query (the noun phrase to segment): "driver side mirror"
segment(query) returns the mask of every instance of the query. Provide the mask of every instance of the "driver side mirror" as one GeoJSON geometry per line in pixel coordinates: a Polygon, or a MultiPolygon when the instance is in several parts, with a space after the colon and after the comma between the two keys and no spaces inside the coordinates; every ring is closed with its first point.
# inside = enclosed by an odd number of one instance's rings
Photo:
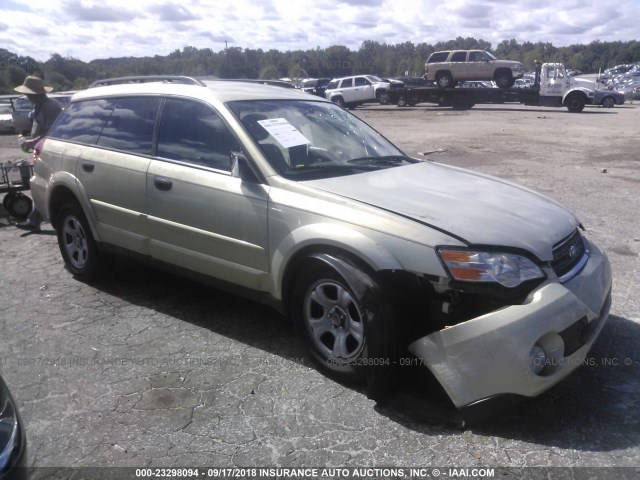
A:
{"type": "Polygon", "coordinates": [[[239,152],[231,152],[230,162],[231,160],[231,172],[233,177],[240,178],[243,182],[252,183],[260,183],[261,176],[255,169],[243,153],[239,152]]]}

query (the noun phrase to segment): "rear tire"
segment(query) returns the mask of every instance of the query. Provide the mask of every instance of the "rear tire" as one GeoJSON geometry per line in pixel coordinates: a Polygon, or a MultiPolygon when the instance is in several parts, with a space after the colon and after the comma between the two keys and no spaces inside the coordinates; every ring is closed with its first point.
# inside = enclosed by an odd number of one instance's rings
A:
{"type": "Polygon", "coordinates": [[[333,98],[332,101],[340,107],[343,108],[347,107],[346,106],[346,104],[343,98],[344,97],[339,96],[333,98]]]}
{"type": "Polygon", "coordinates": [[[11,216],[21,220],[26,219],[29,215],[33,208],[33,201],[26,195],[19,192],[10,193],[5,197],[5,201],[3,201],[3,205],[11,216]]]}
{"type": "Polygon", "coordinates": [[[66,203],[56,216],[55,226],[60,250],[67,269],[77,278],[83,281],[95,280],[104,275],[108,268],[108,256],[100,251],[95,241],[85,214],[77,203],[66,203]]]}
{"type": "Polygon", "coordinates": [[[494,81],[495,81],[497,86],[502,89],[506,89],[510,88],[515,84],[515,80],[510,72],[505,71],[501,71],[496,73],[494,81]]]}
{"type": "Polygon", "coordinates": [[[439,88],[449,88],[453,87],[453,80],[451,75],[449,72],[445,71],[446,72],[438,72],[435,79],[436,83],[439,88]]]}
{"type": "Polygon", "coordinates": [[[609,96],[608,96],[604,98],[601,103],[603,107],[608,108],[612,108],[614,107],[616,103],[614,98],[609,96]]]}

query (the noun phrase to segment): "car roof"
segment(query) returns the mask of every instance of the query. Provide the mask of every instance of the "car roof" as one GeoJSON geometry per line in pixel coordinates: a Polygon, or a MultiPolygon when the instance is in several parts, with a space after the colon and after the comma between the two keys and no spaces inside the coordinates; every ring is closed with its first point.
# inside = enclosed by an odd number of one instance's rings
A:
{"type": "MultiPolygon", "coordinates": [[[[265,100],[269,99],[286,100],[311,100],[309,95],[296,89],[291,89],[251,82],[241,81],[209,80],[203,80],[200,85],[193,85],[178,83],[150,82],[144,83],[130,83],[93,87],[75,94],[72,101],[118,96],[139,95],[173,95],[205,100],[222,102],[242,100],[265,100]]],[[[313,101],[325,101],[319,97],[313,101]]]]}
{"type": "Polygon", "coordinates": [[[432,54],[442,53],[461,52],[486,52],[486,50],[478,49],[450,49],[452,50],[448,50],[436,51],[431,54],[434,55],[432,54]]]}

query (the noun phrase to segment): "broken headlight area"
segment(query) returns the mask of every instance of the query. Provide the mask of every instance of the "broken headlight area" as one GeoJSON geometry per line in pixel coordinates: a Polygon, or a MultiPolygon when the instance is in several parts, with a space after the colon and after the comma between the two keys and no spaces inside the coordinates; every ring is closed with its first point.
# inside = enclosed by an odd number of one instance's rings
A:
{"type": "Polygon", "coordinates": [[[506,287],[498,283],[484,282],[464,282],[443,278],[422,276],[397,271],[389,276],[387,285],[393,285],[397,296],[396,303],[399,307],[399,322],[406,341],[411,341],[447,327],[459,324],[488,313],[510,306],[524,304],[532,291],[545,280],[545,276],[526,280],[516,287],[506,287]]]}

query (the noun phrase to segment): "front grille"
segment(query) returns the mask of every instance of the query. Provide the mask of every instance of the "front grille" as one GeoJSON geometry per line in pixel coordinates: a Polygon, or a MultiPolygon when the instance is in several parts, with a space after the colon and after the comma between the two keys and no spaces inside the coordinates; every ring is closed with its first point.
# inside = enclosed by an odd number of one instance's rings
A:
{"type": "Polygon", "coordinates": [[[570,272],[582,261],[586,251],[585,245],[579,230],[577,229],[568,237],[567,237],[554,246],[553,251],[553,259],[551,262],[551,267],[560,279],[565,281],[569,278],[565,279],[561,278],[570,272]]]}

